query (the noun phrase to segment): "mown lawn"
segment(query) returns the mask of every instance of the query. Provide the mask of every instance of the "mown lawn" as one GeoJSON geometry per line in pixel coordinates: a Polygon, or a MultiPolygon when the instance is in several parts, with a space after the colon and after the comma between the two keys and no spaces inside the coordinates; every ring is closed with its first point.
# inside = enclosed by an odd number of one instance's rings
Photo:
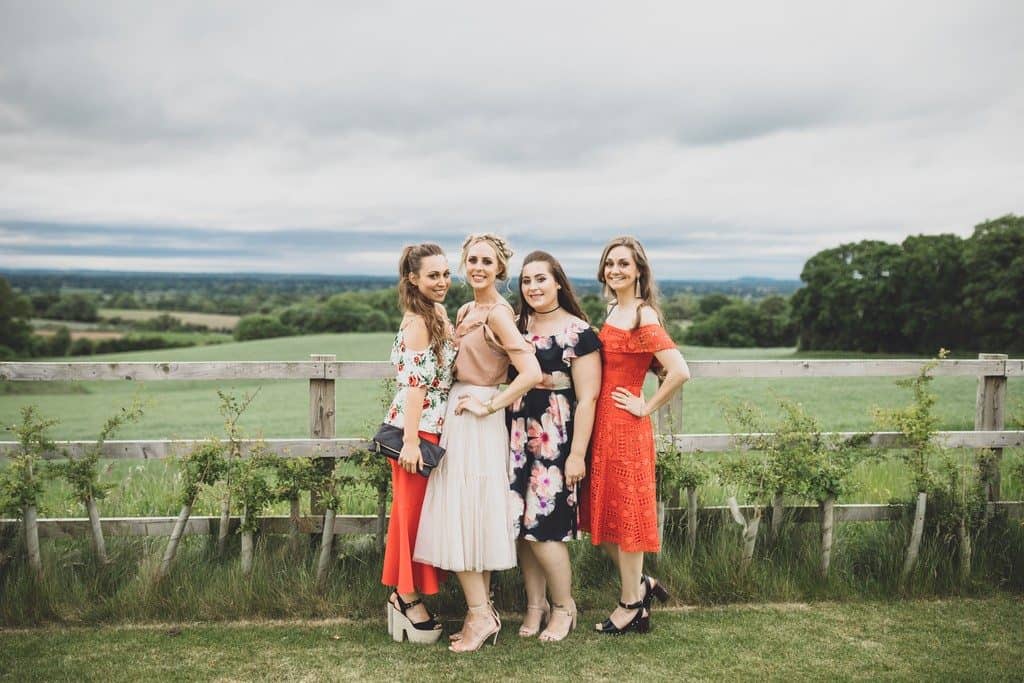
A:
{"type": "Polygon", "coordinates": [[[1019,655],[1024,651],[1024,601],[1018,596],[998,595],[990,598],[880,603],[824,603],[718,607],[656,612],[653,633],[612,638],[587,632],[588,625],[604,616],[596,611],[584,614],[578,631],[562,644],[517,639],[518,616],[508,615],[497,646],[486,646],[482,652],[457,657],[440,645],[420,647],[391,643],[381,619],[362,621],[257,622],[15,630],[0,630],[0,680],[408,680],[635,680],[1020,680],[1024,672],[1019,655]]]}

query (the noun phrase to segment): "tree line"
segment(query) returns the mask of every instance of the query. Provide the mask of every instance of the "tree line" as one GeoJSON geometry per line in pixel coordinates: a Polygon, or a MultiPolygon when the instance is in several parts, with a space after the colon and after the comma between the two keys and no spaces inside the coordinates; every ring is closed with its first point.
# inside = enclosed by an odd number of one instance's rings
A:
{"type": "Polygon", "coordinates": [[[952,234],[910,236],[898,245],[870,239],[821,251],[807,261],[800,276],[806,285],[791,297],[801,349],[925,353],[941,348],[1018,352],[1024,347],[1024,218],[1012,214],[978,224],[968,239],[952,234]]]}
{"type": "MultiPolygon", "coordinates": [[[[663,285],[662,305],[668,331],[678,343],[718,347],[765,347],[798,345],[801,350],[932,353],[937,348],[1018,352],[1024,344],[1024,219],[1011,214],[977,225],[969,238],[948,234],[910,236],[898,245],[869,239],[820,251],[807,261],[800,276],[804,286],[787,298],[786,282],[744,278],[730,282],[726,293],[704,289],[680,280],[663,285]]],[[[145,308],[243,314],[233,334],[239,340],[319,333],[393,331],[401,319],[393,279],[386,277],[154,275],[74,274],[18,273],[12,276],[16,289],[0,276],[0,358],[61,355],[162,347],[151,337],[133,337],[94,343],[82,338],[71,343],[66,330],[46,338],[32,334],[31,317],[90,322],[99,319],[98,307],[145,308]],[[60,291],[68,285],[93,286],[92,291],[60,291]]],[[[581,303],[595,326],[602,322],[606,311],[594,282],[579,280],[581,303]]],[[[159,332],[197,330],[168,315],[132,327],[140,331],[159,332]]],[[[472,295],[464,283],[454,282],[446,303],[451,318],[472,295]]]]}

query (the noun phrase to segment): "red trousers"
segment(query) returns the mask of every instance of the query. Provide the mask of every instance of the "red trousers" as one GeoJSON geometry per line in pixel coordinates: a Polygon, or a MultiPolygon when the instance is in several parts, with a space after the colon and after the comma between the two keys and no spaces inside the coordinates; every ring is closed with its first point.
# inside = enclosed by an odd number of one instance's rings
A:
{"type": "MultiPolygon", "coordinates": [[[[436,594],[444,577],[444,571],[429,565],[412,561],[423,501],[428,480],[419,474],[407,472],[400,467],[396,460],[391,460],[393,499],[383,562],[382,583],[388,586],[393,586],[402,594],[417,593],[425,595],[436,594]]],[[[432,443],[439,444],[439,435],[420,431],[418,437],[432,443]]]]}

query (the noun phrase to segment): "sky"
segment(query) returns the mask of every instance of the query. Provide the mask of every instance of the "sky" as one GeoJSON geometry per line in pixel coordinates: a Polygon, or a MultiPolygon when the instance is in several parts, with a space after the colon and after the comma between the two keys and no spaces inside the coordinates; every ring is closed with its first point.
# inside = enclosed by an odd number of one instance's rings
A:
{"type": "Polygon", "coordinates": [[[506,236],[519,257],[538,247],[554,253],[574,277],[595,274],[602,245],[614,235],[633,234],[644,243],[659,278],[722,279],[750,276],[796,279],[806,259],[823,249],[866,238],[898,242],[909,235],[951,232],[967,236],[977,223],[1009,213],[1024,213],[1024,51],[1024,2],[1011,1],[803,2],[444,2],[70,2],[0,0],[0,268],[355,274],[393,274],[402,244],[433,240],[446,248],[454,265],[463,236],[486,229],[506,236]]]}

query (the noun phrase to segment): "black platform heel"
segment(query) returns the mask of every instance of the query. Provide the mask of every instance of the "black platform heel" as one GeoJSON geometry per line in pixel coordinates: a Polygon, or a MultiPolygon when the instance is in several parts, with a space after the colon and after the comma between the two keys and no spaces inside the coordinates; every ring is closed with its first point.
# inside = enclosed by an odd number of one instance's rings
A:
{"type": "Polygon", "coordinates": [[[427,644],[436,642],[442,633],[442,626],[428,610],[428,619],[413,623],[406,613],[408,609],[422,603],[421,599],[405,602],[397,591],[392,591],[398,605],[389,599],[389,629],[394,640],[399,643],[405,640],[416,643],[427,644]]]}
{"type": "Polygon", "coordinates": [[[653,578],[647,575],[642,575],[641,582],[645,590],[644,596],[642,601],[646,609],[650,610],[653,602],[654,597],[658,599],[660,603],[664,604],[669,600],[670,596],[666,589],[660,583],[652,584],[653,578]]]}
{"type": "Polygon", "coordinates": [[[642,634],[650,632],[650,615],[642,600],[630,604],[626,604],[621,601],[617,602],[622,609],[635,609],[637,611],[633,618],[624,626],[620,628],[615,625],[610,618],[606,619],[596,630],[600,633],[610,635],[620,635],[632,631],[642,634]]]}

